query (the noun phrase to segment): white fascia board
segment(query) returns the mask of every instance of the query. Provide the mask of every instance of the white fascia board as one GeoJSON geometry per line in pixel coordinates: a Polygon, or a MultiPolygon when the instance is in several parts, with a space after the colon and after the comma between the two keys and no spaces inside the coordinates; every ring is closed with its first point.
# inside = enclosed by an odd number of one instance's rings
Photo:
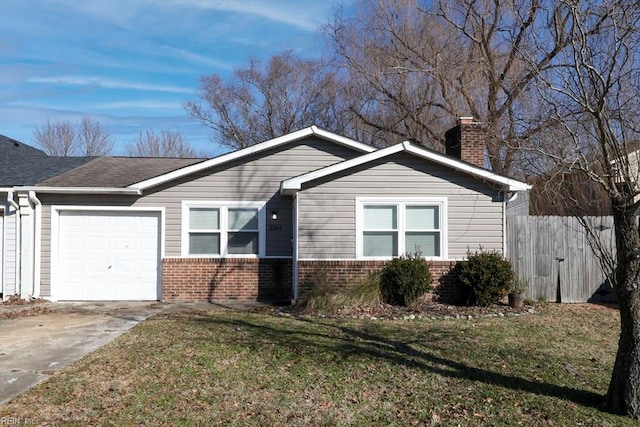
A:
{"type": "Polygon", "coordinates": [[[314,171],[292,178],[285,180],[281,182],[281,193],[284,195],[290,195],[295,193],[301,189],[302,184],[320,178],[372,161],[403,151],[405,149],[403,144],[397,144],[374,151],[367,154],[314,171]]]}
{"type": "Polygon", "coordinates": [[[17,192],[27,192],[32,191],[36,193],[55,194],[105,194],[128,195],[142,195],[141,189],[128,187],[124,188],[116,187],[58,187],[36,186],[30,186],[28,187],[14,187],[13,190],[17,192]]]}
{"type": "Polygon", "coordinates": [[[242,149],[229,153],[189,166],[140,182],[132,184],[130,187],[137,188],[144,190],[181,177],[225,163],[248,156],[313,135],[363,152],[370,152],[375,151],[375,148],[363,143],[320,129],[315,126],[312,126],[307,128],[273,139],[242,149]]]}
{"type": "Polygon", "coordinates": [[[508,191],[522,191],[531,189],[532,186],[523,182],[510,178],[508,178],[485,169],[477,167],[450,157],[417,147],[406,141],[402,143],[405,145],[407,151],[424,158],[461,171],[466,172],[477,177],[485,179],[488,181],[501,184],[507,187],[508,191]]]}
{"type": "Polygon", "coordinates": [[[345,146],[350,147],[355,149],[366,153],[370,153],[377,150],[375,147],[360,142],[322,129],[315,126],[311,126],[312,133],[319,137],[339,144],[345,146]]]}
{"type": "Polygon", "coordinates": [[[519,191],[531,189],[531,186],[525,183],[496,174],[492,172],[431,151],[420,148],[413,145],[406,140],[405,142],[384,148],[325,168],[282,181],[281,186],[281,193],[284,195],[290,195],[295,193],[301,189],[302,184],[320,178],[394,154],[403,151],[411,153],[418,156],[492,182],[506,186],[509,191],[519,191]]]}

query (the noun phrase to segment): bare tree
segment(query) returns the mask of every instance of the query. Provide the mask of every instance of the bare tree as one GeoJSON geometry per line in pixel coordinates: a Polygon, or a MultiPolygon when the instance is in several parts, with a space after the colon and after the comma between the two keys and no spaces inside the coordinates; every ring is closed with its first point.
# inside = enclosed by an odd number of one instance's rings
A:
{"type": "Polygon", "coordinates": [[[34,137],[37,143],[48,155],[57,156],[72,156],[76,154],[77,150],[77,140],[75,136],[75,131],[72,123],[68,121],[61,121],[52,123],[48,120],[45,125],[39,127],[34,130],[34,137]]]}
{"type": "Polygon", "coordinates": [[[203,76],[197,94],[205,103],[188,102],[184,105],[190,115],[215,131],[216,141],[230,148],[242,148],[295,131],[314,124],[333,131],[341,132],[346,128],[345,120],[340,113],[339,90],[339,81],[335,73],[329,71],[320,60],[304,60],[296,57],[289,51],[271,58],[266,65],[252,58],[247,68],[236,69],[232,77],[226,81],[218,75],[203,76]]]}
{"type": "Polygon", "coordinates": [[[86,156],[102,156],[110,154],[113,150],[114,142],[109,131],[103,128],[99,121],[94,121],[85,116],[81,120],[79,124],[76,137],[77,137],[78,148],[82,150],[82,154],[86,156]]]}
{"type": "MultiPolygon", "coordinates": [[[[367,94],[364,98],[354,99],[350,107],[362,123],[380,134],[379,139],[394,142],[398,139],[415,139],[436,148],[434,141],[442,140],[442,134],[458,117],[470,115],[485,121],[488,133],[487,149],[493,171],[505,174],[522,168],[513,168],[521,144],[545,127],[527,118],[540,107],[531,87],[537,74],[555,66],[557,57],[571,45],[572,35],[559,31],[570,15],[559,1],[529,0],[496,1],[482,0],[434,0],[428,8],[417,0],[381,0],[377,2],[362,0],[357,3],[356,17],[338,14],[327,29],[337,55],[337,62],[349,72],[348,82],[360,94],[367,94]],[[541,38],[545,39],[545,44],[533,43],[541,38]]],[[[599,22],[587,22],[586,35],[598,31],[599,22]]]]}
{"type": "Polygon", "coordinates": [[[49,155],[66,157],[69,156],[101,156],[110,154],[114,144],[110,132],[102,127],[99,121],[95,121],[85,116],[77,124],[70,121],[63,120],[53,123],[49,121],[44,125],[34,130],[34,137],[39,146],[49,155]]]}
{"type": "MultiPolygon", "coordinates": [[[[557,3],[565,10],[562,20],[555,23],[559,38],[570,41],[569,47],[560,54],[556,66],[539,72],[537,78],[543,116],[548,118],[546,125],[555,128],[558,139],[552,144],[542,144],[532,149],[555,165],[556,175],[567,176],[577,171],[606,194],[613,216],[615,228],[615,251],[599,238],[599,229],[584,216],[579,217],[592,247],[618,299],[621,323],[618,349],[610,383],[603,405],[605,409],[640,419],[640,232],[636,215],[640,206],[640,158],[637,151],[640,138],[640,99],[640,8],[636,3],[622,0],[607,0],[596,2],[582,2],[564,0],[557,3]],[[598,34],[593,33],[594,24],[599,27],[598,34]]],[[[557,193],[557,199],[580,210],[581,200],[570,192],[557,193]]],[[[546,44],[547,40],[539,39],[537,44],[546,44]]]]}
{"type": "Polygon", "coordinates": [[[187,158],[193,158],[197,157],[195,150],[191,147],[180,133],[164,130],[157,134],[150,130],[140,133],[135,141],[126,146],[126,151],[128,156],[137,157],[164,157],[187,158]]]}

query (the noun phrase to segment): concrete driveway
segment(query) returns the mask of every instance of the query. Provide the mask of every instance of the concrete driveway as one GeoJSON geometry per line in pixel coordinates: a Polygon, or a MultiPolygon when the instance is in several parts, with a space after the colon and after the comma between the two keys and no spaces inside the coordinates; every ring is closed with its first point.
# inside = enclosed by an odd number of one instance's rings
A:
{"type": "Polygon", "coordinates": [[[97,303],[49,303],[45,306],[52,311],[48,313],[0,321],[0,404],[5,403],[47,378],[55,371],[61,369],[111,341],[148,317],[166,310],[173,305],[154,302],[101,302],[97,303]]]}

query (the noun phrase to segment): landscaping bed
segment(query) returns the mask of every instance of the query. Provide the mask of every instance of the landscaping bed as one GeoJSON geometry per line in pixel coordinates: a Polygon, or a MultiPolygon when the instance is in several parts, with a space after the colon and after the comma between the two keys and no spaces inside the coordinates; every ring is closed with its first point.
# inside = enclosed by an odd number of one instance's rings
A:
{"type": "Polygon", "coordinates": [[[361,319],[414,320],[459,319],[471,319],[489,317],[521,316],[535,313],[535,305],[528,305],[518,308],[513,308],[506,304],[496,304],[485,307],[444,304],[433,301],[422,301],[407,307],[390,305],[380,302],[371,304],[340,308],[330,312],[312,309],[301,306],[282,307],[273,309],[260,310],[264,312],[273,311],[281,315],[312,316],[327,318],[350,319],[361,319]]]}

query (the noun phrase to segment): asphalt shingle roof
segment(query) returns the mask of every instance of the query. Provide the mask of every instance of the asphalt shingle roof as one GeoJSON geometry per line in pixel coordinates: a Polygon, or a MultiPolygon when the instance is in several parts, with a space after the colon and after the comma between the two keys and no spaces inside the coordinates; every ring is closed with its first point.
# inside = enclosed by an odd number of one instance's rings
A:
{"type": "Polygon", "coordinates": [[[0,187],[21,186],[25,186],[34,185],[43,180],[83,164],[95,158],[96,157],[56,157],[48,156],[42,151],[23,143],[0,134],[0,187]]]}
{"type": "Polygon", "coordinates": [[[66,172],[52,177],[39,183],[40,186],[63,187],[100,187],[121,188],[197,163],[204,161],[206,159],[162,158],[107,157],[99,157],[66,172]]]}

